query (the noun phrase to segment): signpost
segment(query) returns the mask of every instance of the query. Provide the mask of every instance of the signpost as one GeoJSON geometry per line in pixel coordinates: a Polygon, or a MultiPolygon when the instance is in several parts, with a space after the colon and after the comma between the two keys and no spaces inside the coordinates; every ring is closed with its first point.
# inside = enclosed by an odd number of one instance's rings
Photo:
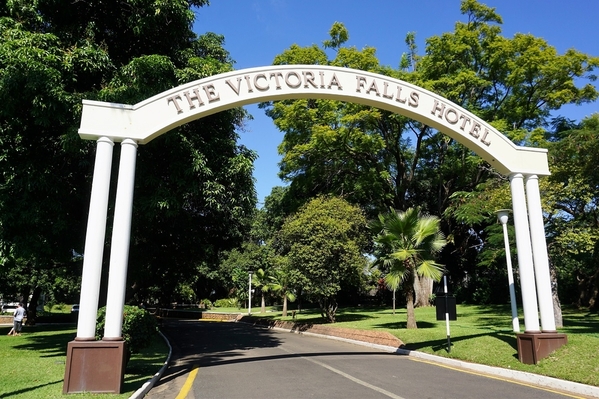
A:
{"type": "Polygon", "coordinates": [[[444,286],[443,295],[437,295],[436,300],[436,314],[437,320],[446,320],[446,331],[448,347],[447,349],[449,353],[451,350],[450,327],[449,320],[457,320],[456,305],[456,301],[454,296],[449,294],[447,286],[447,279],[445,275],[443,278],[444,282],[444,286]]]}

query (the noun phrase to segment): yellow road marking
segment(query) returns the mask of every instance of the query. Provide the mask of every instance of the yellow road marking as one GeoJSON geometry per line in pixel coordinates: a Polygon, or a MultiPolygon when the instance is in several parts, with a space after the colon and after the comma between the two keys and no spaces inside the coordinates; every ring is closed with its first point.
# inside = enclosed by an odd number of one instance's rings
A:
{"type": "Polygon", "coordinates": [[[560,391],[555,390],[521,382],[515,380],[502,377],[499,377],[488,374],[475,372],[461,368],[454,367],[425,360],[409,357],[410,360],[419,362],[438,366],[457,371],[474,375],[481,376],[515,384],[549,392],[572,398],[577,399],[586,399],[583,397],[574,395],[560,391]]]}
{"type": "Polygon", "coordinates": [[[188,396],[187,395],[191,389],[195,378],[198,372],[199,366],[194,366],[194,367],[187,377],[186,381],[181,390],[175,399],[184,399],[188,396]]]}

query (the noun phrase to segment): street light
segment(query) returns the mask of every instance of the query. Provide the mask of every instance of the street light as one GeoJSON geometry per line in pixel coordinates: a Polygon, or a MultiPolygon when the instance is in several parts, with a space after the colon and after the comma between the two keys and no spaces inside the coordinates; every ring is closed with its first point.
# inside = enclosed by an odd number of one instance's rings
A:
{"type": "Polygon", "coordinates": [[[513,275],[511,259],[507,226],[510,210],[504,209],[496,211],[499,223],[501,223],[503,230],[506,258],[508,277],[511,307],[513,331],[516,332],[520,332],[519,322],[517,310],[515,291],[515,287],[513,275]]]}
{"type": "Polygon", "coordinates": [[[252,277],[253,271],[251,270],[247,273],[249,273],[249,280],[248,305],[248,315],[251,315],[251,307],[252,281],[252,277]]]}

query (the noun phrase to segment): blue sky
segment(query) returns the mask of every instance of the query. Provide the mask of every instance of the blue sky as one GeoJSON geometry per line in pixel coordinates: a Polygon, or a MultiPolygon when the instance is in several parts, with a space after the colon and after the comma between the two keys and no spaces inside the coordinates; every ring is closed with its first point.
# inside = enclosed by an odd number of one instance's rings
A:
{"type": "MultiPolygon", "coordinates": [[[[226,48],[236,62],[235,68],[240,69],[270,65],[275,57],[294,43],[301,46],[320,45],[328,38],[328,32],[334,22],[342,22],[349,31],[350,39],[346,44],[361,49],[366,46],[375,47],[381,64],[397,67],[402,53],[406,51],[404,39],[407,32],[416,32],[419,53],[424,54],[426,38],[454,30],[455,21],[466,19],[460,14],[460,0],[212,0],[211,5],[197,10],[194,31],[198,34],[213,32],[224,35],[226,48]]],[[[504,36],[511,37],[516,33],[529,33],[543,38],[561,54],[571,47],[591,55],[599,56],[599,32],[596,24],[599,17],[599,0],[484,0],[480,2],[494,8],[503,19],[502,31],[504,36]]],[[[284,184],[277,177],[279,157],[276,149],[284,137],[262,111],[253,105],[246,108],[255,117],[240,134],[242,143],[258,153],[254,174],[259,203],[263,201],[273,186],[284,184]]],[[[599,101],[585,106],[567,106],[557,113],[577,121],[599,110],[599,101]]]]}

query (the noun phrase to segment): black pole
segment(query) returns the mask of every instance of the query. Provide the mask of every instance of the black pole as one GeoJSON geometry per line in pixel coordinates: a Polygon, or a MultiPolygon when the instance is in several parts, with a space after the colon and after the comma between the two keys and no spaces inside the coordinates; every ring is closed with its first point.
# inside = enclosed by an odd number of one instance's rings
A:
{"type": "Polygon", "coordinates": [[[447,334],[447,338],[448,348],[447,350],[449,354],[451,351],[451,345],[449,329],[449,311],[448,296],[447,285],[446,276],[444,276],[444,281],[445,301],[445,308],[446,312],[445,313],[446,318],[447,334]]]}

